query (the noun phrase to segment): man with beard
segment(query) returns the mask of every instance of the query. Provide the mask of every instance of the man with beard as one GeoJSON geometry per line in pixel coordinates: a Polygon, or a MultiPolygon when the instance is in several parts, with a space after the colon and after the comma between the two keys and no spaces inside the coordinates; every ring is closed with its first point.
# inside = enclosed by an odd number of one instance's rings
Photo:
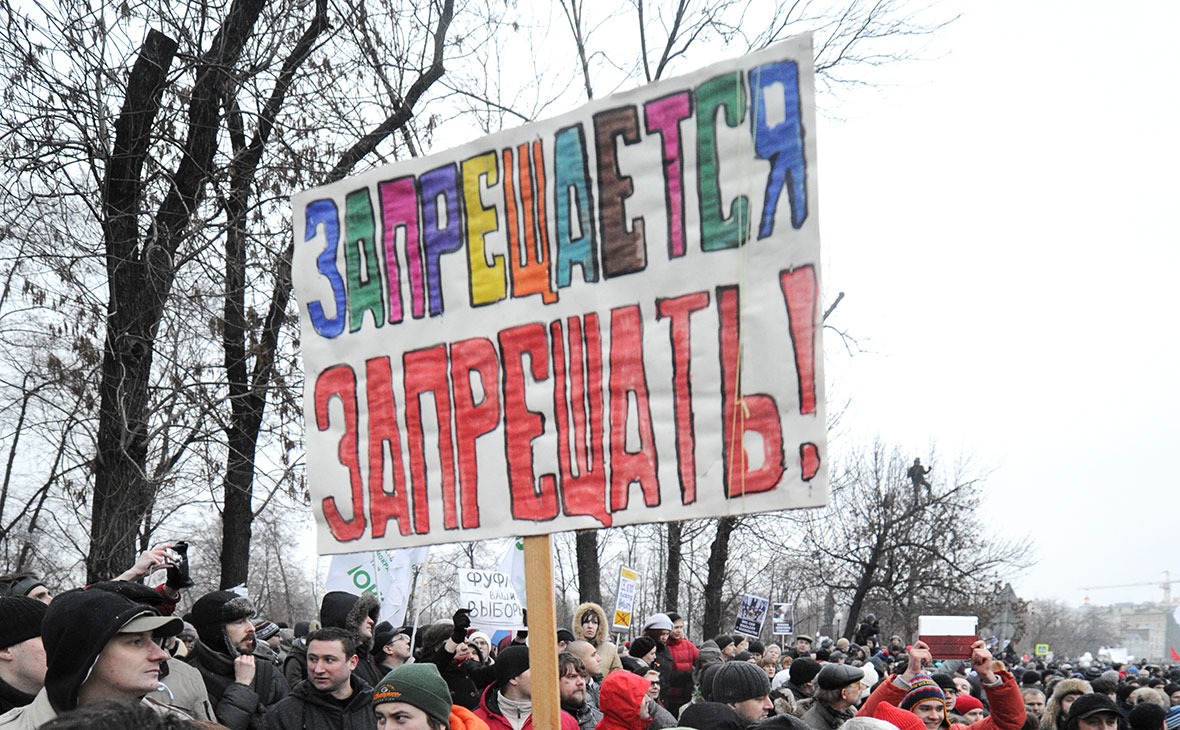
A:
{"type": "Polygon", "coordinates": [[[815,730],[836,730],[855,715],[855,708],[859,701],[865,672],[859,668],[842,664],[828,663],[823,665],[815,680],[817,687],[813,694],[815,701],[802,719],[815,730]]]}
{"type": "Polygon", "coordinates": [[[585,664],[576,656],[568,651],[560,654],[558,658],[560,698],[561,708],[576,719],[580,730],[593,730],[603,716],[596,706],[588,701],[586,686],[588,674],[585,664]]]}
{"type": "Polygon", "coordinates": [[[308,678],[295,686],[287,696],[268,711],[263,719],[261,730],[375,730],[377,723],[372,709],[373,689],[353,673],[358,661],[355,636],[351,632],[333,626],[312,633],[308,640],[307,655],[308,678]]]}
{"type": "Polygon", "coordinates": [[[202,675],[218,721],[232,730],[258,730],[264,713],[286,695],[287,687],[285,679],[274,664],[268,661],[255,661],[253,654],[256,643],[255,629],[251,620],[255,612],[249,600],[230,591],[215,591],[199,598],[192,608],[191,618],[199,637],[189,661],[202,675]]]}

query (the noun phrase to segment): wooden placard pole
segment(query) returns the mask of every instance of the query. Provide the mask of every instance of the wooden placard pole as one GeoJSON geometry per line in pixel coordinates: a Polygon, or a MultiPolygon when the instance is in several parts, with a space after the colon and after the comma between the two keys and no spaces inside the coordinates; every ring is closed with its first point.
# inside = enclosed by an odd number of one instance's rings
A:
{"type": "Polygon", "coordinates": [[[539,730],[557,730],[561,727],[558,667],[556,648],[556,624],[551,535],[524,536],[523,544],[528,616],[530,676],[533,726],[539,730]]]}

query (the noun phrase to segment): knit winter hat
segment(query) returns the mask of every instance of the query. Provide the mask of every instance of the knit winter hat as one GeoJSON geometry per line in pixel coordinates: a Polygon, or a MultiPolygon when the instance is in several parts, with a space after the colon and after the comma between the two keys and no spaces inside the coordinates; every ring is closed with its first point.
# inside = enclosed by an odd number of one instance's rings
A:
{"type": "Polygon", "coordinates": [[[819,673],[821,669],[821,665],[815,660],[808,657],[801,657],[792,662],[789,669],[789,678],[791,683],[797,686],[801,686],[813,680],[819,673]]]}
{"type": "Polygon", "coordinates": [[[507,685],[509,681],[529,670],[529,648],[524,645],[511,645],[500,651],[496,658],[496,662],[493,668],[497,686],[501,688],[507,685]]]}
{"type": "Polygon", "coordinates": [[[712,696],[714,701],[728,704],[768,696],[770,689],[770,682],[764,670],[749,662],[730,661],[720,666],[713,678],[712,696]]]}
{"type": "Polygon", "coordinates": [[[939,699],[945,706],[946,698],[942,690],[930,676],[925,674],[917,674],[911,682],[909,690],[899,703],[899,707],[904,710],[910,710],[919,703],[932,699],[939,699]]]}
{"type": "Polygon", "coordinates": [[[167,636],[176,635],[184,623],[178,618],[161,616],[153,609],[112,591],[76,589],[56,597],[45,613],[42,636],[47,659],[45,690],[52,705],[60,714],[76,708],[78,691],[107,643],[118,633],[148,631],[167,636]]]}
{"type": "Polygon", "coordinates": [[[193,606],[191,613],[191,621],[196,629],[200,641],[211,650],[225,654],[235,654],[229,650],[225,632],[225,624],[245,618],[253,618],[255,611],[250,600],[231,591],[215,591],[202,596],[193,606]]]}
{"type": "Polygon", "coordinates": [[[656,648],[656,641],[650,637],[646,636],[640,636],[633,640],[630,644],[628,651],[629,655],[637,659],[641,659],[654,649],[656,648]]]}
{"type": "Polygon", "coordinates": [[[0,648],[7,648],[41,635],[43,618],[48,606],[40,601],[21,596],[8,596],[0,598],[0,648]]]}
{"type": "Polygon", "coordinates": [[[681,715],[680,721],[684,727],[713,730],[744,730],[746,724],[736,712],[727,705],[716,702],[701,702],[688,704],[681,715]]]}
{"type": "Polygon", "coordinates": [[[961,715],[965,715],[969,712],[975,710],[983,710],[983,703],[978,699],[968,694],[957,696],[954,706],[955,712],[961,715]]]}
{"type": "Polygon", "coordinates": [[[261,619],[254,622],[256,636],[259,641],[266,641],[280,631],[278,625],[266,619],[261,619]]]}
{"type": "Polygon", "coordinates": [[[663,613],[656,613],[647,617],[643,626],[643,630],[664,630],[671,631],[673,628],[673,623],[667,614],[663,613]]]}
{"type": "Polygon", "coordinates": [[[886,702],[881,702],[876,706],[873,716],[878,719],[888,722],[901,730],[925,730],[925,724],[912,712],[900,709],[886,702]]]}
{"type": "Polygon", "coordinates": [[[1161,726],[1165,724],[1168,712],[1163,706],[1151,702],[1141,701],[1134,705],[1128,714],[1128,720],[1132,730],[1160,730],[1161,726]]]}
{"type": "Polygon", "coordinates": [[[451,696],[446,683],[441,676],[436,665],[424,662],[404,664],[388,673],[375,687],[372,701],[373,705],[394,702],[403,702],[414,706],[422,710],[433,719],[448,725],[452,706],[451,696]]]}

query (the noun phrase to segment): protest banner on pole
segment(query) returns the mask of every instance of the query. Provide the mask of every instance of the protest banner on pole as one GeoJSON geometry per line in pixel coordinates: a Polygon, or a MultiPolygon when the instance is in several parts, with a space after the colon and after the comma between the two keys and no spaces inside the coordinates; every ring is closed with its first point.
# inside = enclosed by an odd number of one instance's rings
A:
{"type": "MultiPolygon", "coordinates": [[[[823,506],[827,499],[827,457],[821,324],[813,55],[809,35],[685,75],[607,97],[556,118],[504,131],[431,156],[397,162],[294,196],[292,280],[299,303],[304,368],[307,478],[321,554],[523,536],[532,636],[555,636],[550,536],[552,532],[823,506]]],[[[556,686],[556,659],[543,643],[532,642],[534,686],[556,686]]],[[[556,700],[542,699],[533,707],[551,718],[556,727],[556,700]]]]}
{"type": "Polygon", "coordinates": [[[760,635],[769,607],[769,599],[749,594],[745,594],[738,609],[735,625],[735,633],[751,637],[756,637],[760,635]]]}
{"type": "Polygon", "coordinates": [[[639,574],[631,568],[621,566],[616,595],[615,609],[613,613],[612,632],[628,632],[632,624],[634,601],[639,585],[639,574]]]}
{"type": "Polygon", "coordinates": [[[825,504],[826,477],[812,61],[809,38],[801,38],[693,73],[599,100],[568,114],[481,139],[450,151],[394,164],[295,195],[293,280],[299,300],[306,385],[308,479],[321,554],[759,512],[825,504]]]}

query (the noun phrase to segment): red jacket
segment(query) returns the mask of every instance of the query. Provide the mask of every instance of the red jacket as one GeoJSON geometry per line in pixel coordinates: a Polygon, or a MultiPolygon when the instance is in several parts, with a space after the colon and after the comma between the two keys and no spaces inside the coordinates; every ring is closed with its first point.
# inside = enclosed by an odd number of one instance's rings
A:
{"type": "MultiPolygon", "coordinates": [[[[479,705],[474,712],[475,716],[487,723],[489,730],[513,730],[513,726],[502,714],[499,707],[497,685],[493,683],[485,689],[480,699],[479,705]]],[[[579,730],[578,724],[575,718],[565,711],[561,711],[561,730],[579,730]]],[[[533,726],[532,716],[530,715],[523,726],[523,730],[531,730],[533,726]]]]}
{"type": "Polygon", "coordinates": [[[651,684],[649,680],[627,671],[610,673],[603,680],[600,694],[599,709],[604,715],[594,730],[639,730],[648,726],[651,720],[640,720],[639,709],[651,684]]]}
{"type": "MultiPolygon", "coordinates": [[[[1020,690],[1012,674],[1007,671],[998,671],[997,675],[1003,681],[998,685],[990,686],[983,685],[988,700],[990,715],[970,725],[943,723],[949,725],[952,730],[1021,730],[1026,720],[1026,711],[1020,690]]],[[[858,716],[873,717],[875,708],[883,701],[898,706],[908,691],[894,684],[897,675],[890,675],[867,699],[858,712],[858,716]]]]}
{"type": "Polygon", "coordinates": [[[665,692],[667,703],[675,714],[677,708],[690,700],[693,692],[693,686],[692,672],[699,655],[699,649],[689,640],[668,638],[667,647],[672,657],[673,663],[671,674],[670,685],[665,692]]]}

